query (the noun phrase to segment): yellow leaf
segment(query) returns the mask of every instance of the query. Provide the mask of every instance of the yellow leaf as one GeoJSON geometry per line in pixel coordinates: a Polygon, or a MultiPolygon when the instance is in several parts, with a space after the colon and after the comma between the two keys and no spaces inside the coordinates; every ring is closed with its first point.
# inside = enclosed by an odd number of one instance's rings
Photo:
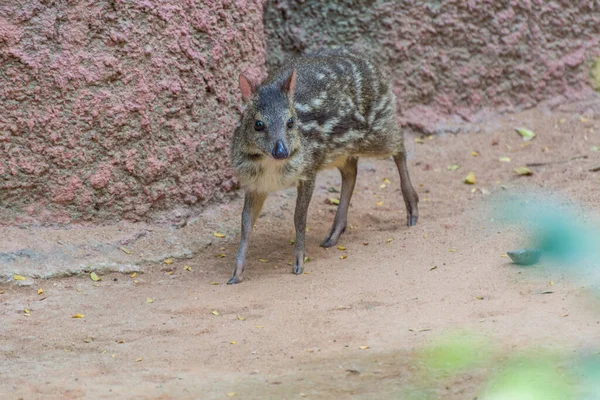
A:
{"type": "Polygon", "coordinates": [[[228,392],[227,395],[228,397],[232,397],[236,395],[236,392],[228,392]]]}
{"type": "Polygon", "coordinates": [[[475,184],[476,182],[476,178],[474,172],[471,172],[465,177],[464,182],[466,184],[475,184]]]}
{"type": "Polygon", "coordinates": [[[483,300],[484,297],[482,296],[476,296],[475,298],[478,300],[483,300]]]}
{"type": "Polygon", "coordinates": [[[452,164],[454,165],[450,165],[446,168],[450,171],[455,171],[461,167],[457,164],[452,164]]]}
{"type": "Polygon", "coordinates": [[[144,360],[142,358],[138,358],[137,357],[136,362],[140,362],[144,360]]]}
{"type": "Polygon", "coordinates": [[[473,151],[472,150],[471,155],[475,157],[479,156],[479,153],[477,151],[473,151]]]}
{"type": "Polygon", "coordinates": [[[525,128],[515,128],[518,133],[520,134],[524,141],[528,141],[531,140],[536,137],[536,134],[532,131],[525,128]]]}
{"type": "Polygon", "coordinates": [[[264,325],[258,325],[254,327],[260,329],[264,327],[264,325]]]}
{"type": "Polygon", "coordinates": [[[115,358],[116,356],[116,354],[111,354],[111,358],[115,358]]]}
{"type": "Polygon", "coordinates": [[[216,316],[220,315],[219,314],[219,312],[215,310],[214,310],[210,313],[216,316]]]}
{"type": "Polygon", "coordinates": [[[453,248],[451,248],[447,251],[452,252],[454,252],[452,253],[457,252],[457,250],[453,248]]]}
{"type": "Polygon", "coordinates": [[[13,279],[19,281],[23,281],[27,279],[23,276],[19,275],[15,275],[14,274],[13,279]]]}
{"type": "Polygon", "coordinates": [[[347,257],[347,255],[342,255],[338,258],[342,259],[346,259],[347,257]]]}
{"type": "Polygon", "coordinates": [[[165,273],[169,275],[173,275],[174,271],[166,271],[165,273]]]}
{"type": "Polygon", "coordinates": [[[580,120],[582,123],[586,123],[589,122],[589,119],[582,116],[581,115],[580,120]]]}
{"type": "Polygon", "coordinates": [[[533,175],[533,173],[529,168],[525,167],[519,167],[512,170],[516,173],[521,176],[526,176],[533,175]]]}
{"type": "Polygon", "coordinates": [[[339,205],[340,200],[336,198],[329,198],[329,200],[330,204],[337,205],[339,205]]]}
{"type": "Polygon", "coordinates": [[[388,243],[390,243],[393,239],[394,238],[389,238],[385,241],[388,243]]]}
{"type": "Polygon", "coordinates": [[[219,282],[212,282],[209,284],[214,285],[218,285],[221,283],[219,282]]]}
{"type": "Polygon", "coordinates": [[[218,238],[225,238],[226,236],[225,234],[217,232],[214,232],[213,235],[218,238]]]}
{"type": "Polygon", "coordinates": [[[218,254],[216,254],[216,257],[222,258],[226,257],[226,254],[222,253],[218,254]]]}
{"type": "Polygon", "coordinates": [[[246,319],[246,317],[243,317],[238,315],[237,318],[237,319],[241,321],[245,321],[246,319]]]}
{"type": "Polygon", "coordinates": [[[368,349],[371,347],[369,346],[359,346],[359,349],[363,350],[368,349]]]}
{"type": "Polygon", "coordinates": [[[39,288],[37,292],[38,295],[40,295],[44,293],[44,290],[41,288],[39,288]]]}
{"type": "Polygon", "coordinates": [[[506,254],[503,254],[499,257],[506,258],[510,257],[506,254]]]}
{"type": "Polygon", "coordinates": [[[261,262],[266,263],[270,260],[259,258],[258,260],[261,262]]]}
{"type": "Polygon", "coordinates": [[[342,250],[342,251],[346,250],[346,247],[342,246],[337,246],[338,250],[342,250]]]}
{"type": "Polygon", "coordinates": [[[551,280],[549,284],[551,285],[549,286],[554,286],[554,282],[552,281],[551,280]]]}
{"type": "Polygon", "coordinates": [[[391,184],[391,181],[389,179],[385,178],[384,177],[383,182],[385,184],[389,184],[387,185],[391,184]]]}
{"type": "Polygon", "coordinates": [[[415,143],[418,143],[423,144],[424,142],[422,138],[416,138],[414,139],[415,143]]]}
{"type": "Polygon", "coordinates": [[[499,160],[501,162],[507,162],[507,163],[511,162],[511,158],[507,157],[500,157],[499,160]]]}
{"type": "Polygon", "coordinates": [[[566,122],[566,118],[563,118],[558,121],[560,124],[564,124],[566,122]]]}
{"type": "Polygon", "coordinates": [[[304,261],[305,262],[309,262],[310,260],[311,259],[307,256],[305,256],[304,261]]]}
{"type": "Polygon", "coordinates": [[[310,274],[310,272],[308,271],[304,271],[304,274],[310,274]]]}
{"type": "Polygon", "coordinates": [[[72,318],[79,319],[84,318],[85,315],[81,314],[76,314],[71,317],[72,318]]]}
{"type": "Polygon", "coordinates": [[[174,260],[170,258],[168,259],[166,259],[162,262],[165,264],[169,265],[173,264],[174,260]]]}
{"type": "Polygon", "coordinates": [[[132,281],[135,283],[133,284],[139,284],[139,281],[137,280],[132,281]]]}
{"type": "Polygon", "coordinates": [[[91,272],[90,275],[91,280],[94,281],[101,281],[101,279],[95,272],[91,272]]]}
{"type": "Polygon", "coordinates": [[[154,301],[155,300],[149,297],[146,298],[146,303],[153,303],[154,301]]]}
{"type": "Polygon", "coordinates": [[[129,255],[133,254],[132,253],[132,252],[124,247],[120,247],[120,250],[129,255]]]}
{"type": "Polygon", "coordinates": [[[382,189],[386,188],[386,185],[384,184],[382,184],[378,187],[381,189],[382,189]]]}
{"type": "Polygon", "coordinates": [[[137,276],[137,272],[134,272],[131,274],[130,275],[131,278],[135,278],[137,276]]]}
{"type": "Polygon", "coordinates": [[[24,313],[26,314],[30,314],[30,310],[28,309],[24,309],[24,313]]]}
{"type": "Polygon", "coordinates": [[[192,268],[189,266],[185,265],[184,268],[184,270],[186,270],[190,272],[192,272],[192,268]]]}
{"type": "Polygon", "coordinates": [[[377,207],[378,206],[380,206],[385,202],[381,201],[378,201],[380,202],[376,202],[377,207]]]}
{"type": "Polygon", "coordinates": [[[100,284],[93,284],[94,287],[100,287],[100,284]]]}
{"type": "Polygon", "coordinates": [[[236,341],[230,341],[230,344],[235,345],[236,343],[236,341]]]}

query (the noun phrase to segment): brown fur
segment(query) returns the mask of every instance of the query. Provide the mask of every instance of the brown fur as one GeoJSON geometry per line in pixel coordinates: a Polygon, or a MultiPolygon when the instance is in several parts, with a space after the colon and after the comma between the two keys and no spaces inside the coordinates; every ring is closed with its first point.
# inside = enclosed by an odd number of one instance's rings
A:
{"type": "Polygon", "coordinates": [[[316,174],[324,168],[337,167],[342,175],[342,188],[340,202],[333,226],[322,246],[327,247],[335,245],[346,227],[348,210],[357,174],[358,157],[393,157],[400,173],[402,193],[406,204],[408,226],[415,225],[418,219],[418,196],[411,184],[407,168],[403,136],[396,123],[396,100],[389,83],[373,64],[359,54],[342,51],[326,51],[298,58],[272,74],[260,86],[254,86],[244,75],[240,76],[240,88],[244,99],[248,104],[233,137],[231,149],[232,163],[246,194],[242,220],[241,242],[233,275],[229,283],[241,282],[244,268],[249,236],[268,193],[296,185],[298,193],[295,215],[296,239],[294,253],[294,273],[299,274],[303,269],[306,216],[314,188],[316,174]],[[262,121],[264,128],[257,131],[255,127],[256,121],[262,121]],[[286,159],[275,159],[286,154],[286,159]]]}

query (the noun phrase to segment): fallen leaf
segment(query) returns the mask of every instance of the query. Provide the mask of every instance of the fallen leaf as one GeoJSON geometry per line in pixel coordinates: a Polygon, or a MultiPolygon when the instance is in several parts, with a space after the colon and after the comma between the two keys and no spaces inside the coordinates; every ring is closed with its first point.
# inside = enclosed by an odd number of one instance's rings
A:
{"type": "Polygon", "coordinates": [[[291,245],[295,244],[295,240],[294,239],[290,239],[290,245],[291,245]]]}
{"type": "Polygon", "coordinates": [[[339,193],[339,192],[336,188],[332,187],[329,187],[328,190],[328,192],[333,193],[339,193]]]}
{"type": "Polygon", "coordinates": [[[226,256],[226,254],[222,253],[218,254],[217,254],[214,256],[221,258],[227,257],[226,256]]]}
{"type": "Polygon", "coordinates": [[[232,397],[236,395],[236,392],[230,392],[226,393],[228,397],[232,397]]]}
{"type": "Polygon", "coordinates": [[[330,198],[328,199],[329,203],[330,204],[335,205],[339,205],[340,200],[336,198],[330,198]]]}
{"type": "Polygon", "coordinates": [[[305,262],[309,262],[310,260],[311,259],[307,256],[305,256],[304,261],[305,262]]]}
{"type": "Polygon", "coordinates": [[[512,170],[516,173],[521,176],[526,176],[533,175],[533,173],[529,168],[525,167],[519,167],[512,170]]]}
{"type": "Polygon", "coordinates": [[[308,271],[304,271],[304,274],[310,274],[310,272],[308,271]]]}
{"type": "Polygon", "coordinates": [[[386,184],[382,184],[378,187],[381,189],[382,189],[386,188],[386,184]]]}
{"type": "Polygon", "coordinates": [[[138,358],[137,357],[136,362],[140,362],[144,360],[142,358],[138,358]]]}
{"type": "Polygon", "coordinates": [[[466,184],[475,184],[476,182],[476,178],[474,172],[471,172],[465,177],[464,182],[466,184]]]}
{"type": "Polygon", "coordinates": [[[437,269],[437,266],[433,266],[433,267],[429,269],[431,271],[437,269]]]}
{"type": "Polygon", "coordinates": [[[371,347],[369,346],[359,346],[359,349],[363,350],[368,349],[371,347]]]}
{"type": "Polygon", "coordinates": [[[346,247],[342,246],[337,246],[337,249],[342,251],[346,250],[346,247]]]}
{"type": "Polygon", "coordinates": [[[422,138],[416,138],[414,139],[415,143],[418,143],[423,144],[424,142],[422,138]]]}
{"type": "Polygon", "coordinates": [[[28,309],[24,309],[24,313],[26,314],[30,314],[30,310],[28,309]]]}
{"type": "Polygon", "coordinates": [[[265,326],[263,325],[259,325],[255,326],[255,328],[261,329],[265,326]]]}
{"type": "Polygon", "coordinates": [[[510,257],[506,254],[503,254],[499,257],[506,258],[510,257]]]}
{"type": "Polygon", "coordinates": [[[44,293],[44,290],[41,288],[39,288],[37,292],[38,295],[40,295],[44,293]]]}
{"type": "Polygon", "coordinates": [[[133,254],[132,253],[131,251],[124,247],[120,247],[120,250],[129,255],[133,254]]]}
{"type": "Polygon", "coordinates": [[[539,293],[542,294],[550,294],[554,293],[554,292],[550,290],[546,290],[539,293]]]}
{"type": "Polygon", "coordinates": [[[135,283],[133,284],[139,284],[139,281],[137,280],[132,281],[135,283]]]}
{"type": "Polygon", "coordinates": [[[214,285],[218,285],[221,283],[219,282],[212,282],[209,284],[214,285]]]}
{"type": "Polygon", "coordinates": [[[90,275],[91,280],[97,282],[97,281],[101,281],[101,279],[95,272],[91,272],[90,275]]]}
{"type": "Polygon", "coordinates": [[[507,162],[507,163],[511,162],[511,158],[509,157],[500,157],[499,160],[501,162],[507,162]]]}
{"type": "Polygon", "coordinates": [[[566,122],[566,118],[563,118],[558,121],[560,124],[564,124],[566,122]]]}
{"type": "Polygon", "coordinates": [[[479,156],[479,153],[477,151],[473,151],[472,150],[471,155],[475,157],[479,156]]]}
{"type": "Polygon", "coordinates": [[[342,259],[346,259],[347,257],[347,255],[342,255],[338,258],[342,259]]]}
{"type": "Polygon", "coordinates": [[[154,301],[155,300],[149,297],[146,298],[146,303],[153,303],[154,301]]]}
{"type": "Polygon", "coordinates": [[[94,338],[90,338],[92,337],[88,338],[87,338],[83,340],[85,344],[86,343],[92,343],[94,340],[94,338]]]}
{"type": "Polygon", "coordinates": [[[380,206],[385,202],[381,201],[378,201],[380,202],[376,202],[377,207],[378,206],[380,206]]]}
{"type": "Polygon", "coordinates": [[[561,315],[561,317],[567,317],[569,314],[568,313],[566,314],[561,315]]]}
{"type": "Polygon", "coordinates": [[[457,164],[452,164],[454,165],[450,165],[446,168],[450,171],[455,171],[459,169],[461,167],[457,164]]]}
{"type": "Polygon", "coordinates": [[[453,248],[450,248],[448,251],[453,253],[458,251],[456,250],[458,249],[453,248]]]}
{"type": "Polygon", "coordinates": [[[218,238],[225,238],[226,236],[225,234],[217,232],[214,232],[213,235],[218,238]]]}
{"type": "Polygon", "coordinates": [[[84,318],[85,315],[81,314],[76,314],[71,317],[72,318],[79,319],[84,318]]]}
{"type": "Polygon", "coordinates": [[[111,358],[115,358],[116,356],[116,354],[111,354],[111,358]]]}
{"type": "Polygon", "coordinates": [[[524,141],[528,141],[531,140],[536,137],[536,134],[532,131],[528,129],[524,128],[515,128],[516,131],[520,134],[524,141]]]}
{"type": "Polygon", "coordinates": [[[550,286],[554,286],[555,283],[552,281],[549,282],[550,286]]]}
{"type": "Polygon", "coordinates": [[[6,291],[4,290],[0,290],[0,294],[4,294],[6,291]]]}
{"type": "Polygon", "coordinates": [[[266,263],[270,260],[259,258],[258,260],[261,262],[266,263]]]}
{"type": "Polygon", "coordinates": [[[388,243],[390,243],[393,239],[394,238],[389,238],[385,241],[388,243]]]}
{"type": "Polygon", "coordinates": [[[13,275],[13,279],[19,281],[23,281],[27,279],[23,276],[19,275],[13,275]]]}
{"type": "Polygon", "coordinates": [[[592,146],[590,149],[590,150],[595,152],[600,151],[600,146],[592,146]]]}
{"type": "Polygon", "coordinates": [[[137,276],[137,272],[134,272],[131,274],[130,275],[131,278],[135,278],[137,276]]]}
{"type": "Polygon", "coordinates": [[[389,184],[387,185],[391,184],[391,181],[389,179],[385,178],[384,177],[383,182],[385,184],[389,184]]]}
{"type": "Polygon", "coordinates": [[[174,260],[170,258],[168,259],[166,259],[162,262],[165,264],[169,265],[173,264],[174,260]]]}
{"type": "Polygon", "coordinates": [[[246,317],[243,317],[238,315],[237,318],[237,319],[241,321],[245,321],[246,319],[246,317]]]}
{"type": "Polygon", "coordinates": [[[589,119],[582,116],[581,115],[580,120],[582,123],[586,123],[589,122],[589,119]]]}
{"type": "Polygon", "coordinates": [[[215,310],[214,310],[210,313],[216,316],[220,315],[219,314],[219,312],[215,310]]]}
{"type": "Polygon", "coordinates": [[[482,296],[476,296],[475,298],[478,300],[482,300],[485,298],[482,296]]]}
{"type": "Polygon", "coordinates": [[[230,341],[230,344],[235,345],[236,343],[236,341],[230,341]]]}
{"type": "Polygon", "coordinates": [[[184,266],[184,270],[191,272],[192,272],[192,268],[190,266],[186,265],[184,266]]]}

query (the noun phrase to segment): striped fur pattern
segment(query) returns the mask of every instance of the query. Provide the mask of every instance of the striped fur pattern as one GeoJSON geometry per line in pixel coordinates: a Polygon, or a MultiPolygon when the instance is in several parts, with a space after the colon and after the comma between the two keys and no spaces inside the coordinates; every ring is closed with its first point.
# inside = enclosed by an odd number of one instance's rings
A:
{"type": "Polygon", "coordinates": [[[418,217],[417,207],[418,197],[411,184],[406,167],[405,151],[402,133],[396,123],[396,100],[389,82],[375,66],[362,55],[344,50],[320,52],[297,58],[273,73],[260,85],[254,86],[244,77],[240,76],[240,88],[248,104],[235,131],[231,148],[232,164],[246,193],[246,200],[242,222],[242,241],[231,283],[240,281],[244,266],[247,239],[266,194],[294,186],[299,187],[295,220],[297,235],[295,254],[294,273],[301,273],[304,254],[304,233],[298,233],[304,223],[317,172],[326,168],[337,167],[343,175],[342,196],[332,231],[323,243],[326,247],[334,245],[346,228],[346,216],[356,176],[357,158],[372,157],[384,158],[393,156],[400,172],[402,192],[406,203],[408,224],[414,226],[418,217]],[[273,158],[273,150],[279,144],[284,146],[288,155],[284,160],[273,158]],[[256,121],[264,122],[264,129],[257,131],[255,127],[256,121]],[[251,225],[244,228],[244,221],[251,225]]]}

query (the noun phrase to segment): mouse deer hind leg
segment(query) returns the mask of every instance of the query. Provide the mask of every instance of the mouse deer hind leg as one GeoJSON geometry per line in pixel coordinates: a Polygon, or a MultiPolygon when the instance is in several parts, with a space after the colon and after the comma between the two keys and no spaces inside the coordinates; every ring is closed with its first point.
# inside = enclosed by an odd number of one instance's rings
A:
{"type": "Polygon", "coordinates": [[[336,245],[341,235],[345,232],[347,224],[347,215],[356,181],[357,173],[358,158],[354,157],[350,157],[343,166],[339,168],[342,178],[342,183],[340,200],[333,224],[329,234],[321,244],[322,247],[331,247],[336,245]]]}
{"type": "Polygon", "coordinates": [[[409,227],[417,224],[418,218],[418,205],[419,199],[417,193],[413,187],[410,178],[407,166],[406,153],[404,150],[393,156],[395,162],[400,176],[401,186],[401,190],[406,207],[407,213],[407,224],[409,227]]]}

